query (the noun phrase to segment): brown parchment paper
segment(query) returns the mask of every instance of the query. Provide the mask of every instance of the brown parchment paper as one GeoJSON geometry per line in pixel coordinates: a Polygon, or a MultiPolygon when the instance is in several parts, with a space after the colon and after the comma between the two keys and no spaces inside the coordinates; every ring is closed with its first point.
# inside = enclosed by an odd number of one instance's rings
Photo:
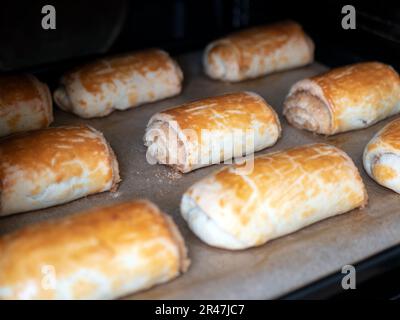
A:
{"type": "Polygon", "coordinates": [[[0,235],[34,222],[60,217],[95,206],[136,198],[149,198],[174,218],[186,241],[192,263],[188,272],[173,281],[127,297],[138,299],[257,299],[274,298],[298,288],[340,269],[346,264],[352,264],[400,242],[400,195],[378,185],[367,176],[362,166],[362,152],[365,145],[380,128],[393,118],[388,119],[366,129],[327,137],[319,136],[290,127],[282,116],[282,103],[291,85],[298,80],[317,74],[328,69],[318,62],[306,67],[279,73],[253,80],[232,84],[209,80],[202,72],[200,52],[177,57],[183,69],[185,78],[182,95],[122,112],[116,112],[105,118],[84,120],[56,109],[54,126],[81,123],[86,123],[103,132],[115,151],[119,162],[122,181],[116,193],[104,193],[77,200],[70,203],[42,210],[0,218],[0,235]],[[283,128],[283,135],[276,145],[257,154],[269,152],[313,142],[327,142],[342,148],[352,157],[360,171],[369,193],[369,203],[365,209],[357,210],[319,222],[290,235],[277,239],[257,248],[236,252],[213,248],[203,243],[191,233],[180,216],[179,205],[182,193],[193,183],[221,166],[215,165],[182,175],[165,166],[148,164],[145,157],[146,149],[143,144],[144,130],[149,119],[154,113],[188,101],[239,90],[248,90],[258,92],[278,111],[283,128]]]}

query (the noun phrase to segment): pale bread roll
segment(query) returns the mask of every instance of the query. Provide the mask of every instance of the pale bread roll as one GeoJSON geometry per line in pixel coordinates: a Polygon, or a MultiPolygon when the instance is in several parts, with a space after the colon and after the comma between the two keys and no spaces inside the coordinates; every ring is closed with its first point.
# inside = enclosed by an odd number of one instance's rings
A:
{"type": "Polygon", "coordinates": [[[330,135],[351,130],[365,128],[400,111],[400,79],[398,73],[390,66],[377,62],[366,62],[337,68],[309,79],[302,80],[293,85],[285,101],[283,112],[287,119],[293,126],[321,134],[330,135]]]}
{"type": "Polygon", "coordinates": [[[191,102],[153,115],[148,124],[144,138],[145,144],[148,148],[147,157],[150,161],[169,165],[184,173],[200,168],[256,152],[276,143],[281,133],[281,126],[277,115],[271,106],[260,96],[251,92],[238,92],[191,102]]]}
{"type": "Polygon", "coordinates": [[[0,216],[44,208],[67,202],[95,193],[111,190],[115,190],[120,179],[119,175],[118,164],[112,149],[100,132],[88,126],[71,126],[67,127],[50,128],[12,135],[0,140],[0,179],[1,183],[0,202],[0,216]]]}
{"type": "Polygon", "coordinates": [[[210,78],[233,82],[262,76],[277,71],[285,70],[306,65],[314,61],[314,46],[313,42],[298,23],[291,21],[284,21],[268,25],[255,27],[237,32],[215,41],[211,43],[206,47],[203,58],[203,63],[205,72],[210,78]]]}
{"type": "Polygon", "coordinates": [[[380,184],[400,194],[400,117],[388,124],[377,133],[365,147],[363,158],[364,167],[370,177],[380,184]]]}
{"type": "Polygon", "coordinates": [[[345,152],[333,146],[325,144],[312,144],[256,157],[254,164],[254,171],[241,173],[240,166],[228,166],[196,183],[184,193],[181,203],[181,213],[192,231],[202,240],[212,246],[235,250],[261,245],[272,239],[288,234],[320,220],[364,206],[367,202],[367,193],[358,171],[353,162],[345,152]]]}
{"type": "Polygon", "coordinates": [[[0,137],[8,135],[13,133],[38,129],[48,127],[53,120],[52,98],[48,86],[40,81],[32,75],[24,74],[22,75],[4,75],[0,76],[0,137]]]}
{"type": "Polygon", "coordinates": [[[110,299],[123,296],[175,278],[188,268],[189,262],[184,242],[173,220],[148,201],[138,200],[94,209],[56,220],[34,224],[7,235],[0,237],[0,299],[110,299]]]}
{"type": "Polygon", "coordinates": [[[183,75],[181,70],[177,63],[164,51],[156,49],[149,49],[99,60],[77,68],[65,74],[61,79],[60,87],[54,93],[54,100],[60,108],[84,118],[101,117],[105,116],[116,110],[123,110],[143,104],[159,100],[179,94],[181,90],[183,75]]]}

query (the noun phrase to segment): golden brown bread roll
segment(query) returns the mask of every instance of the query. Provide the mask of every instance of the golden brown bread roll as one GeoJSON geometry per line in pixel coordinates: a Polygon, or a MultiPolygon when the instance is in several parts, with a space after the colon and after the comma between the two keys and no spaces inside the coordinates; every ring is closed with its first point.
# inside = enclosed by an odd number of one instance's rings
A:
{"type": "Polygon", "coordinates": [[[120,180],[117,160],[111,148],[101,133],[88,126],[71,126],[67,127],[49,128],[13,135],[0,140],[0,216],[43,208],[71,201],[90,194],[116,189],[117,184],[120,180]]]}
{"type": "Polygon", "coordinates": [[[148,148],[147,153],[147,159],[152,163],[168,164],[185,173],[202,167],[222,162],[234,158],[253,153],[275,144],[281,133],[281,129],[278,117],[272,107],[260,96],[251,92],[237,92],[191,102],[153,115],[148,124],[144,138],[145,144],[148,148]]]}
{"type": "Polygon", "coordinates": [[[115,110],[124,110],[136,106],[169,97],[180,93],[183,76],[178,64],[164,51],[156,49],[151,49],[103,59],[77,68],[67,73],[62,77],[60,86],[54,93],[54,99],[58,106],[64,110],[74,113],[83,118],[101,117],[109,114],[115,110]]]}
{"type": "Polygon", "coordinates": [[[284,70],[305,65],[311,63],[314,58],[314,46],[313,42],[298,23],[291,21],[284,21],[279,23],[263,26],[255,27],[237,32],[215,41],[209,44],[206,48],[204,53],[203,62],[205,73],[212,78],[222,80],[234,82],[265,75],[277,71],[284,70]]]}
{"type": "Polygon", "coordinates": [[[0,237],[0,299],[109,299],[118,297],[162,283],[176,277],[188,268],[189,262],[184,242],[173,220],[148,201],[138,200],[95,209],[56,220],[39,223],[29,226],[10,234],[0,237]]]}
{"type": "Polygon", "coordinates": [[[291,89],[284,105],[284,114],[289,122],[296,127],[322,134],[329,135],[367,127],[400,111],[400,78],[396,71],[390,66],[376,62],[366,62],[337,68],[323,74],[297,82],[291,89]]]}
{"type": "Polygon", "coordinates": [[[24,74],[26,75],[14,75],[0,76],[0,136],[4,136],[13,133],[43,128],[47,127],[53,120],[52,100],[48,86],[40,81],[32,75],[24,74]]]}
{"type": "Polygon", "coordinates": [[[400,193],[400,118],[397,119],[389,123],[376,134],[367,145],[365,148],[363,158],[364,167],[370,177],[374,179],[378,183],[399,193],[400,193]]]}
{"type": "Polygon", "coordinates": [[[240,166],[228,166],[196,183],[184,193],[181,204],[181,213],[192,231],[201,239],[209,245],[229,249],[242,249],[263,244],[272,239],[288,234],[320,220],[364,206],[367,202],[367,193],[358,171],[351,159],[345,152],[333,146],[325,144],[312,144],[256,157],[254,164],[254,170],[242,172],[240,166]]]}

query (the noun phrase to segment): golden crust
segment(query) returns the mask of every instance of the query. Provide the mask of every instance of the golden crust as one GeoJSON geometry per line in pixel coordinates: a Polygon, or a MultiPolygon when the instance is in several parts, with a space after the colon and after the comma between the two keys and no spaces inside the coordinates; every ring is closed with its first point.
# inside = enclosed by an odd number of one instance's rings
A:
{"type": "MultiPolygon", "coordinates": [[[[400,118],[398,118],[391,122],[383,128],[379,135],[379,140],[376,142],[382,143],[400,151],[400,118]]],[[[369,150],[373,149],[376,145],[372,144],[368,146],[369,150]]]]}
{"type": "Polygon", "coordinates": [[[115,110],[125,110],[143,104],[163,99],[177,94],[181,91],[183,75],[177,63],[164,51],[157,49],[150,49],[106,58],[78,67],[65,74],[61,79],[60,85],[54,92],[54,98],[58,106],[66,111],[74,113],[83,118],[101,117],[106,116],[115,110]]]}
{"type": "MultiPolygon", "coordinates": [[[[148,72],[162,70],[168,70],[177,65],[171,63],[171,58],[161,50],[155,49],[149,49],[141,51],[117,56],[102,60],[99,60],[83,66],[78,67],[64,75],[64,84],[67,86],[76,81],[75,77],[78,75],[83,86],[88,92],[96,94],[102,92],[102,86],[115,87],[116,91],[115,79],[118,79],[123,82],[129,80],[134,72],[144,75],[148,72]]],[[[133,95],[130,99],[133,105],[136,99],[133,95]]]]}
{"type": "Polygon", "coordinates": [[[234,250],[243,249],[263,244],[272,239],[291,233],[315,222],[365,206],[368,196],[364,185],[357,169],[347,154],[333,146],[319,143],[285,150],[256,157],[251,168],[247,164],[226,167],[196,183],[184,194],[181,205],[182,214],[189,226],[202,240],[211,245],[234,250]]]}
{"type": "Polygon", "coordinates": [[[231,130],[234,128],[243,130],[252,129],[252,122],[255,118],[259,121],[267,125],[273,123],[279,126],[280,132],[280,125],[278,117],[274,110],[263,98],[256,94],[247,92],[237,92],[199,100],[181,105],[181,106],[168,110],[161,113],[169,116],[178,123],[181,130],[190,129],[195,131],[200,138],[202,130],[215,130],[227,128],[231,130]],[[223,116],[223,121],[219,120],[223,116]]]}
{"type": "MultiPolygon", "coordinates": [[[[76,157],[85,162],[88,167],[96,167],[98,162],[105,158],[111,159],[108,148],[105,146],[104,137],[94,139],[88,132],[95,132],[98,136],[98,131],[91,128],[90,126],[77,126],[50,128],[16,135],[0,140],[0,147],[1,160],[0,169],[0,178],[3,182],[6,178],[7,168],[10,166],[23,168],[26,174],[26,179],[31,176],[29,172],[34,174],[41,170],[48,170],[48,168],[60,173],[59,179],[62,180],[74,177],[80,169],[68,162],[76,157]],[[67,143],[68,148],[64,148],[67,143]]],[[[110,180],[113,173],[110,165],[110,170],[105,176],[100,175],[94,180],[110,180]]]]}
{"type": "Polygon", "coordinates": [[[338,133],[367,127],[400,111],[400,77],[392,67],[378,62],[365,62],[337,68],[311,78],[302,80],[293,85],[284,104],[284,113],[290,123],[297,127],[318,133],[330,135],[338,133]]]}
{"type": "Polygon", "coordinates": [[[28,101],[36,99],[41,99],[40,93],[37,89],[34,82],[30,76],[26,75],[10,75],[6,76],[0,76],[0,107],[1,109],[9,105],[13,105],[20,101],[28,101]]]}
{"type": "Polygon", "coordinates": [[[275,144],[281,134],[281,128],[278,116],[271,106],[260,96],[252,92],[238,92],[194,101],[153,115],[148,124],[144,138],[144,143],[148,147],[147,156],[151,159],[155,159],[158,163],[167,164],[184,173],[203,167],[258,151],[275,144]]]}
{"type": "MultiPolygon", "coordinates": [[[[107,185],[111,184],[111,189],[115,190],[117,185],[120,180],[118,166],[115,156],[111,148],[101,133],[91,127],[83,125],[79,126],[73,126],[43,129],[9,136],[0,140],[0,176],[2,196],[2,209],[0,213],[9,214],[17,212],[4,213],[5,202],[15,200],[15,195],[20,193],[21,179],[35,187],[24,195],[29,198],[39,194],[51,184],[71,183],[70,188],[84,188],[89,194],[104,191],[107,185]],[[72,182],[75,178],[81,178],[84,185],[77,185],[72,182]],[[51,172],[52,176],[47,175],[51,172]]],[[[22,201],[21,196],[17,198],[22,201]]]]}
{"type": "MultiPolygon", "coordinates": [[[[279,185],[281,181],[291,182],[295,183],[301,177],[301,188],[297,188],[290,190],[286,190],[285,196],[297,201],[305,201],[308,197],[310,188],[314,188],[313,192],[317,193],[322,186],[324,182],[331,183],[337,183],[343,180],[351,180],[356,179],[363,188],[363,196],[356,192],[349,192],[348,196],[352,197],[351,201],[356,207],[363,206],[367,203],[366,190],[358,171],[347,154],[335,147],[327,144],[320,143],[316,144],[303,146],[261,156],[256,158],[254,164],[254,169],[250,176],[256,179],[261,179],[257,185],[260,194],[268,194],[273,186],[279,185]],[[321,187],[320,185],[311,183],[312,177],[317,171],[322,183],[321,187]]],[[[241,176],[233,173],[228,169],[224,169],[215,175],[216,181],[221,184],[223,189],[228,189],[232,188],[236,190],[236,199],[239,199],[236,214],[242,214],[245,218],[248,213],[241,210],[244,201],[248,200],[253,192],[253,189],[245,182],[241,176]]],[[[276,203],[277,206],[281,200],[281,194],[277,194],[276,203]]]]}
{"type": "Polygon", "coordinates": [[[334,146],[318,143],[285,150],[256,157],[251,168],[246,164],[226,167],[194,184],[184,195],[181,207],[183,216],[193,231],[204,241],[214,246],[231,249],[242,249],[263,244],[270,240],[287,234],[323,219],[365,206],[368,200],[367,192],[356,166],[346,153],[334,146]],[[211,229],[214,233],[210,237],[211,229]]]}
{"type": "MultiPolygon", "coordinates": [[[[186,249],[179,232],[172,220],[154,205],[147,201],[139,200],[94,209],[57,220],[43,222],[29,226],[0,238],[0,289],[11,288],[13,293],[5,298],[20,298],[27,285],[35,287],[38,291],[29,298],[35,299],[60,297],[61,287],[54,290],[43,290],[41,283],[43,276],[41,269],[43,265],[50,265],[54,268],[58,281],[64,281],[80,270],[93,270],[104,275],[108,279],[111,292],[107,294],[107,298],[120,294],[124,284],[134,281],[136,277],[157,277],[167,270],[166,274],[170,279],[185,271],[189,263],[186,254],[186,249]],[[143,267],[130,267],[123,265],[123,258],[127,255],[135,256],[135,252],[144,263],[143,267]],[[118,282],[124,274],[124,283],[118,282]]],[[[96,295],[95,291],[98,283],[89,277],[87,285],[83,286],[77,286],[72,295],[66,298],[91,298],[96,295]]],[[[75,288],[71,282],[68,286],[75,288]]]]}
{"type": "Polygon", "coordinates": [[[103,139],[103,143],[106,145],[109,156],[109,166],[111,167],[112,171],[113,181],[112,186],[110,190],[111,192],[115,192],[118,188],[118,184],[121,180],[120,175],[118,162],[116,157],[114,151],[109,143],[101,132],[91,127],[89,127],[92,131],[99,135],[103,139]]]}
{"type": "Polygon", "coordinates": [[[223,80],[237,81],[262,75],[275,70],[288,69],[284,66],[293,67],[303,65],[312,62],[313,58],[314,46],[313,42],[307,35],[299,24],[293,21],[283,21],[272,24],[250,28],[229,35],[210,44],[209,49],[206,49],[206,54],[205,61],[208,69],[218,69],[221,60],[225,62],[228,68],[237,65],[238,71],[237,79],[229,78],[223,80]],[[256,74],[249,75],[245,75],[249,70],[253,68],[254,61],[254,57],[259,57],[256,74]],[[301,49],[302,52],[293,53],[294,47],[285,48],[290,43],[294,46],[301,49]],[[271,56],[271,60],[264,60],[263,57],[271,56]],[[292,64],[292,59],[297,62],[292,64]],[[304,54],[304,57],[299,57],[304,54]]]}
{"type": "Polygon", "coordinates": [[[285,21],[263,26],[255,27],[229,35],[226,39],[236,47],[241,54],[239,64],[241,69],[246,69],[250,67],[252,54],[268,55],[285,45],[289,38],[295,38],[304,39],[305,34],[302,28],[298,23],[291,21],[285,21]]]}
{"type": "Polygon", "coordinates": [[[340,128],[346,126],[346,120],[341,115],[345,113],[346,109],[352,106],[363,105],[367,103],[369,108],[375,109],[375,113],[379,114],[379,110],[385,108],[385,103],[388,97],[394,96],[395,101],[391,104],[393,105],[400,100],[400,80],[399,76],[395,70],[389,66],[378,62],[366,62],[342,67],[334,69],[324,74],[311,78],[311,80],[320,86],[329,105],[334,116],[332,125],[335,132],[342,131],[340,128]]]}
{"type": "Polygon", "coordinates": [[[33,130],[47,127],[53,121],[52,102],[51,95],[48,86],[40,81],[32,75],[24,74],[19,75],[7,75],[0,76],[0,117],[4,117],[7,118],[7,134],[22,131],[21,127],[33,130]],[[32,112],[35,118],[29,119],[23,119],[28,116],[20,112],[21,105],[25,106],[31,106],[32,112]],[[24,126],[20,125],[24,122],[24,126]]]}
{"type": "Polygon", "coordinates": [[[183,238],[179,230],[171,217],[167,215],[165,215],[165,219],[168,227],[171,233],[171,235],[174,240],[174,241],[178,248],[179,252],[180,260],[179,258],[180,264],[180,272],[184,273],[185,272],[187,271],[190,265],[190,260],[188,257],[188,251],[183,238]]]}

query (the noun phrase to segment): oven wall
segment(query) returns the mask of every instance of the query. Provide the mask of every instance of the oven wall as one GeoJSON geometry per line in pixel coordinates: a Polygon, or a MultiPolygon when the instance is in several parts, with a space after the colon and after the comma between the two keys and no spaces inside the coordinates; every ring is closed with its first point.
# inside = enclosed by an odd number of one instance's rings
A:
{"type": "Polygon", "coordinates": [[[238,29],[288,18],[299,21],[313,38],[317,45],[316,56],[319,61],[333,66],[368,59],[376,59],[399,66],[397,58],[400,54],[400,4],[386,2],[352,1],[348,2],[332,0],[322,1],[213,0],[192,1],[186,0],[162,0],[128,1],[124,0],[72,1],[55,0],[51,1],[35,1],[3,0],[0,15],[0,35],[2,42],[0,49],[0,69],[4,71],[14,71],[40,67],[51,63],[64,62],[73,59],[89,59],[97,55],[110,54],[156,46],[164,48],[174,54],[201,49],[211,40],[238,29]],[[342,14],[342,6],[351,3],[356,9],[357,30],[343,30],[341,26],[342,14]],[[43,30],[41,26],[42,13],[41,9],[44,4],[52,4],[56,9],[56,30],[43,30]]]}

